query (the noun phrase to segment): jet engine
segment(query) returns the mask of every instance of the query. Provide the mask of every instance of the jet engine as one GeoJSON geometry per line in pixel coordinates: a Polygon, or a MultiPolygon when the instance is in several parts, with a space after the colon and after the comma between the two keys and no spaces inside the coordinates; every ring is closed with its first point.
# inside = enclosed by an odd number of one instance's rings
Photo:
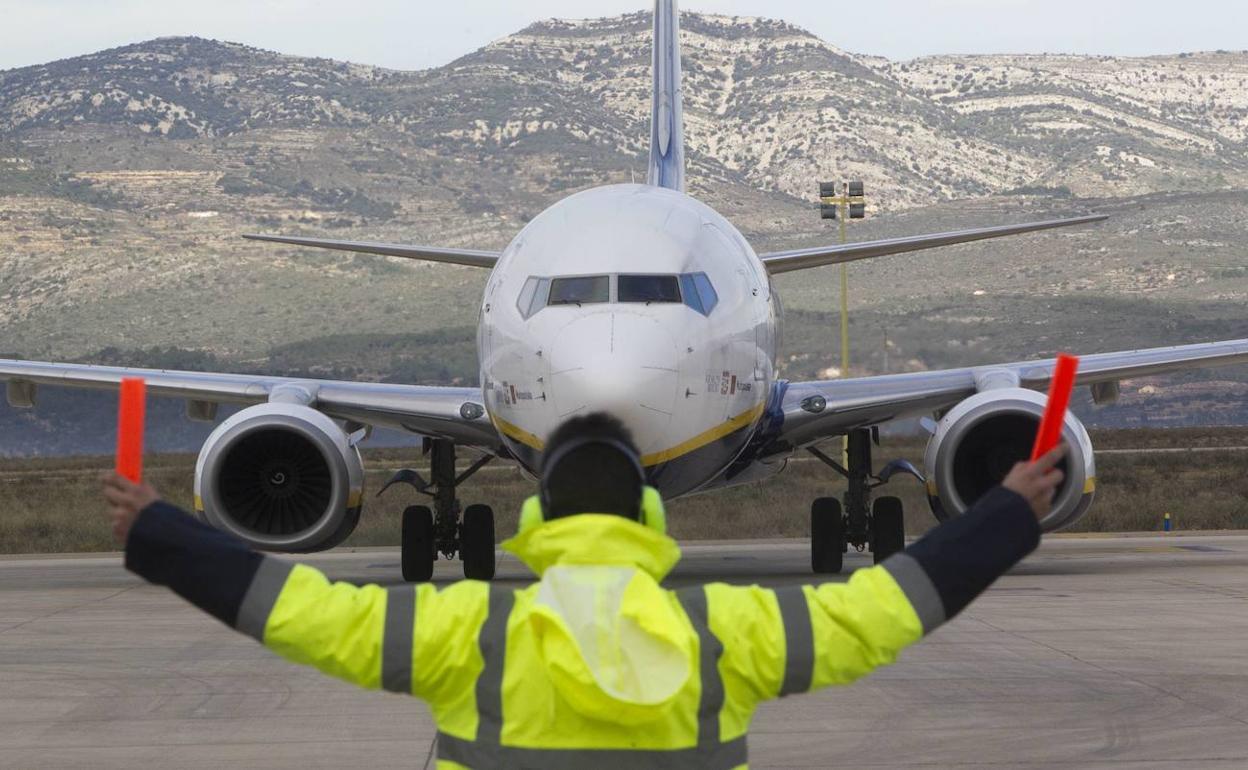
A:
{"type": "MultiPolygon", "coordinates": [[[[943,416],[926,448],[925,459],[928,499],[934,514],[941,522],[964,513],[974,501],[1001,481],[1016,462],[1028,460],[1046,402],[1044,394],[1021,388],[1001,388],[981,392],[964,400],[943,416]]],[[[1095,468],[1092,444],[1085,428],[1073,414],[1067,413],[1063,430],[1063,439],[1071,449],[1059,466],[1066,476],[1054,499],[1051,513],[1040,523],[1044,532],[1055,531],[1071,524],[1087,512],[1094,498],[1095,468]]]]}
{"type": "Polygon", "coordinates": [[[198,457],[194,486],[196,511],[208,524],[233,534],[262,549],[297,552],[324,550],[340,543],[354,530],[360,515],[364,471],[359,451],[339,424],[322,413],[305,405],[272,402],[245,408],[222,423],[208,438],[198,457]]]}

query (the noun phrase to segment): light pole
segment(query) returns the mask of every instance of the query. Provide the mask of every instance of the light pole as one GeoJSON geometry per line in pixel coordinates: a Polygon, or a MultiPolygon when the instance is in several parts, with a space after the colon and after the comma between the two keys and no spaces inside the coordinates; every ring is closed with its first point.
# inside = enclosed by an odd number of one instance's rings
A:
{"type": "MultiPolygon", "coordinates": [[[[819,186],[821,219],[834,219],[839,221],[840,244],[845,244],[847,240],[847,221],[851,219],[861,219],[865,217],[865,208],[864,185],[861,180],[844,182],[821,182],[819,186]]],[[[840,266],[840,302],[841,378],[849,378],[850,356],[848,317],[848,284],[847,265],[843,262],[840,266]]],[[[844,437],[843,460],[848,463],[848,436],[844,437]]]]}

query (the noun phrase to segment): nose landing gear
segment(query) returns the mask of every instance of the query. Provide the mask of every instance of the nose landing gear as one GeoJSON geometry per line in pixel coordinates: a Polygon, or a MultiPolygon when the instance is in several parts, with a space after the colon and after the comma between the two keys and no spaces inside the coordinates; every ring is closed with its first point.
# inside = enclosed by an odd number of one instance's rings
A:
{"type": "Polygon", "coordinates": [[[815,447],[809,447],[807,451],[847,479],[848,487],[842,500],[829,497],[815,499],[811,509],[812,569],[817,574],[837,574],[843,569],[843,555],[852,544],[860,553],[870,547],[876,564],[904,548],[905,542],[903,505],[898,497],[886,496],[871,500],[871,490],[888,482],[891,476],[899,472],[912,475],[922,481],[922,475],[909,461],[895,461],[886,466],[879,476],[873,474],[871,446],[873,442],[878,444],[878,432],[873,429],[856,429],[848,434],[848,469],[815,447]]]}
{"type": "Polygon", "coordinates": [[[422,582],[431,580],[434,562],[439,553],[448,560],[459,554],[463,564],[464,576],[469,579],[491,580],[495,573],[495,553],[494,514],[489,506],[476,504],[466,507],[461,521],[461,506],[456,494],[457,487],[494,458],[488,454],[461,473],[457,474],[454,442],[442,439],[429,439],[425,447],[430,458],[430,478],[427,482],[418,471],[407,469],[399,470],[379,492],[378,497],[396,483],[407,483],[419,493],[432,498],[433,506],[416,505],[405,508],[402,518],[401,550],[402,574],[405,581],[422,582]]]}

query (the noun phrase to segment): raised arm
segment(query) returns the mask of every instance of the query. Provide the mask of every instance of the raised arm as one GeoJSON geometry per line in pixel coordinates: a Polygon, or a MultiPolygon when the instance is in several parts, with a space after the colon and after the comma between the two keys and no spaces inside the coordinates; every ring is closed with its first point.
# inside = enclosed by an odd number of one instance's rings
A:
{"type": "Polygon", "coordinates": [[[856,571],[847,582],[770,589],[708,586],[713,630],[725,642],[723,669],[727,688],[736,687],[743,699],[755,701],[848,682],[895,660],[900,651],[961,612],[976,597],[1037,547],[1040,537],[1039,518],[1043,518],[1063,474],[1054,468],[1065,450],[1061,446],[1035,463],[1017,465],[1004,482],[976,502],[966,514],[934,529],[928,535],[877,566],[856,571]]]}
{"type": "Polygon", "coordinates": [[[256,639],[283,657],[363,687],[434,697],[471,679],[480,665],[473,642],[488,608],[488,587],[481,583],[459,583],[440,592],[431,585],[386,587],[333,582],[313,567],[256,552],[237,538],[208,526],[140,487],[115,476],[105,481],[116,533],[126,541],[125,567],[152,583],[164,586],[227,625],[256,639]]]}

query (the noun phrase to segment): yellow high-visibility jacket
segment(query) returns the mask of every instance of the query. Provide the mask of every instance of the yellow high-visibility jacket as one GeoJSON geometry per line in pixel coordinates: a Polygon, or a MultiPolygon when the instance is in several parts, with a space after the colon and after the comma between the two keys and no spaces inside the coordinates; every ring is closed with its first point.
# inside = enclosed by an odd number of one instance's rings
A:
{"type": "Polygon", "coordinates": [[[747,764],[746,736],[755,708],[764,700],[848,682],[894,660],[901,649],[914,642],[967,602],[937,588],[919,559],[903,551],[876,567],[859,570],[846,582],[771,588],[714,584],[667,591],[658,584],[680,558],[677,544],[665,535],[618,516],[587,514],[548,521],[503,544],[542,578],[523,589],[465,580],[442,588],[426,584],[386,588],[332,583],[315,568],[249,552],[255,565],[235,607],[213,602],[150,565],[156,543],[169,538],[150,510],[143,513],[128,544],[127,566],[155,582],[162,582],[286,658],[365,687],[411,694],[428,701],[438,727],[438,768],[740,768],[747,764]]]}
{"type": "Polygon", "coordinates": [[[715,584],[672,592],[657,585],[680,557],[675,541],[642,525],[611,515],[584,515],[549,521],[508,544],[543,580],[520,590],[466,580],[440,590],[430,584],[388,589],[332,584],[314,568],[267,559],[244,603],[238,624],[283,656],[361,685],[414,694],[429,702],[437,727],[440,768],[530,767],[534,768],[745,767],[746,735],[755,707],[764,700],[854,679],[889,661],[924,633],[920,618],[901,585],[886,567],[858,571],[847,583],[773,589],[715,584]]]}

